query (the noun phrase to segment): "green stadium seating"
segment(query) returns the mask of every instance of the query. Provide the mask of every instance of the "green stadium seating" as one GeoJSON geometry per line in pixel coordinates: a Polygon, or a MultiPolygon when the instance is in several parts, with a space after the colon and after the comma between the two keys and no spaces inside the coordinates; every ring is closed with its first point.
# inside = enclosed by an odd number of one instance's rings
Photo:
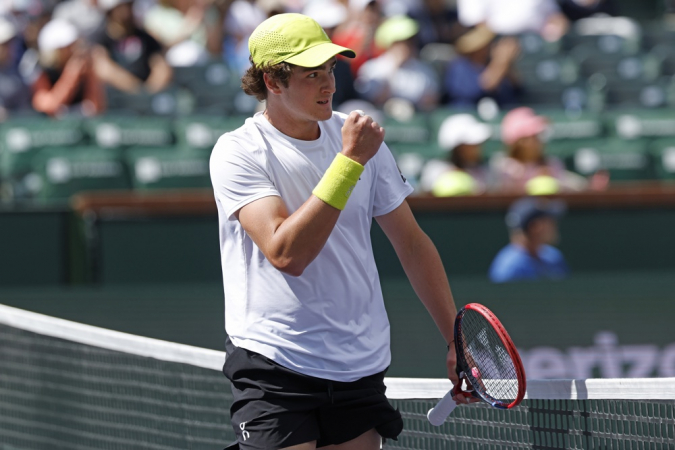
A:
{"type": "Polygon", "coordinates": [[[525,33],[518,36],[521,50],[520,60],[538,60],[542,58],[556,55],[560,53],[562,49],[562,40],[556,41],[547,41],[538,33],[525,33]]]}
{"type": "Polygon", "coordinates": [[[85,121],[85,128],[92,137],[93,142],[101,148],[122,148],[136,146],[155,147],[172,145],[174,141],[172,122],[169,118],[155,117],[125,117],[111,115],[85,121]]]}
{"type": "Polygon", "coordinates": [[[635,83],[645,84],[655,82],[661,75],[663,60],[655,55],[649,54],[640,54],[627,56],[621,55],[616,56],[612,55],[590,55],[584,60],[580,62],[580,70],[582,75],[589,78],[595,74],[601,74],[604,78],[609,86],[620,86],[628,85],[635,83]]]}
{"type": "Polygon", "coordinates": [[[675,137],[675,110],[671,109],[656,109],[652,110],[636,109],[626,109],[626,110],[605,114],[606,125],[610,135],[625,139],[655,138],[666,137],[675,137]]]}
{"type": "Polygon", "coordinates": [[[35,182],[35,177],[31,176],[31,161],[40,150],[47,146],[73,146],[80,145],[85,142],[87,138],[82,127],[81,119],[70,119],[56,120],[40,117],[13,119],[4,123],[0,129],[0,174],[3,196],[17,201],[31,198],[34,190],[35,182]]]}
{"type": "Polygon", "coordinates": [[[647,140],[641,140],[627,141],[619,139],[598,139],[596,140],[587,140],[571,141],[549,144],[546,150],[547,154],[561,157],[565,161],[568,168],[583,175],[590,175],[599,170],[608,170],[611,180],[646,180],[656,178],[647,140]]]}
{"type": "Polygon", "coordinates": [[[650,145],[649,149],[652,156],[656,175],[659,179],[668,180],[675,180],[675,138],[663,138],[654,140],[650,145]]]}
{"type": "Polygon", "coordinates": [[[145,93],[131,94],[111,88],[107,88],[107,108],[109,113],[133,114],[171,117],[190,114],[194,108],[195,101],[190,91],[183,89],[169,89],[153,94],[145,93]]]}
{"type": "Polygon", "coordinates": [[[103,149],[96,147],[82,147],[80,148],[47,148],[40,151],[32,161],[32,170],[35,180],[35,198],[42,200],[65,200],[77,192],[106,189],[126,189],[130,188],[127,172],[121,158],[121,151],[116,149],[103,149]]]}
{"type": "Polygon", "coordinates": [[[178,144],[185,147],[200,149],[212,149],[214,145],[220,136],[225,133],[236,129],[243,125],[247,116],[234,116],[228,117],[220,116],[190,116],[176,121],[174,129],[178,144]]]}
{"type": "Polygon", "coordinates": [[[176,85],[190,89],[198,89],[204,86],[225,86],[238,84],[238,76],[221,61],[212,61],[204,65],[185,67],[175,67],[173,70],[173,81],[176,85]]]}
{"type": "Polygon", "coordinates": [[[537,109],[537,113],[546,117],[549,119],[551,134],[547,137],[551,140],[588,139],[598,138],[604,136],[604,124],[599,114],[591,112],[579,112],[573,113],[560,110],[555,110],[537,109]]]}
{"type": "Polygon", "coordinates": [[[415,144],[427,144],[435,140],[430,127],[428,115],[423,113],[417,113],[407,120],[399,120],[390,116],[384,116],[383,125],[386,130],[386,134],[385,139],[388,144],[398,143],[415,144]]]}
{"type": "Polygon", "coordinates": [[[141,190],[176,188],[202,188],[211,186],[209,171],[210,150],[160,148],[162,149],[136,148],[127,150],[125,158],[130,171],[132,184],[134,189],[141,190]]]}
{"type": "Polygon", "coordinates": [[[238,114],[250,114],[259,106],[256,99],[247,95],[241,90],[240,76],[227,67],[222,61],[214,61],[202,66],[187,67],[174,69],[174,83],[189,91],[194,97],[194,109],[196,113],[213,113],[221,115],[233,113],[238,114]]]}
{"type": "Polygon", "coordinates": [[[543,84],[561,86],[568,86],[577,82],[579,78],[579,66],[572,58],[561,56],[553,56],[553,57],[530,59],[520,58],[516,63],[516,68],[521,79],[526,86],[543,84]]]}
{"type": "Polygon", "coordinates": [[[442,157],[444,153],[442,149],[435,143],[423,142],[418,143],[394,142],[389,143],[386,138],[385,140],[389,148],[397,158],[403,155],[411,153],[419,155],[425,160],[442,157]]]}
{"type": "Polygon", "coordinates": [[[78,119],[72,119],[56,120],[41,117],[30,119],[5,121],[0,129],[0,176],[7,177],[26,172],[30,167],[30,163],[37,150],[49,146],[72,146],[82,144],[86,138],[82,126],[82,121],[78,119]]]}

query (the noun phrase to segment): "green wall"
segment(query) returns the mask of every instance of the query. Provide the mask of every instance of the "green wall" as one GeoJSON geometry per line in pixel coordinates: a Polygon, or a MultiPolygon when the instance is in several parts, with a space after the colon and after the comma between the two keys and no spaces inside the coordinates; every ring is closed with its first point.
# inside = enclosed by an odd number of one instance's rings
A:
{"type": "Polygon", "coordinates": [[[61,211],[16,211],[6,210],[0,212],[0,286],[27,285],[53,285],[65,283],[67,279],[68,263],[69,254],[67,240],[68,215],[61,211]]]}
{"type": "MultiPolygon", "coordinates": [[[[675,331],[672,324],[675,313],[675,270],[655,272],[616,272],[576,275],[565,281],[496,285],[486,282],[483,277],[450,276],[457,305],[475,302],[485,304],[497,314],[520,350],[530,378],[559,378],[675,376],[675,331]]],[[[1,303],[93,325],[180,343],[222,350],[225,336],[223,328],[223,291],[220,283],[196,284],[164,284],[106,287],[0,289],[1,303]]],[[[406,280],[384,280],[383,290],[391,327],[393,357],[389,375],[401,377],[445,377],[445,344],[431,319],[406,280]]]]}

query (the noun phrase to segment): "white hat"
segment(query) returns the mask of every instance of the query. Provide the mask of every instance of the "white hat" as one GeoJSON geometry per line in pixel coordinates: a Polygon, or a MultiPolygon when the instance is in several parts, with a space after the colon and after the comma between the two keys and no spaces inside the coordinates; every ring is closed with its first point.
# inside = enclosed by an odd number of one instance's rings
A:
{"type": "Polygon", "coordinates": [[[78,39],[79,35],[77,28],[74,25],[67,21],[62,19],[54,19],[47,23],[40,31],[38,37],[38,47],[40,51],[50,51],[66,47],[72,44],[78,39]]]}
{"type": "Polygon", "coordinates": [[[4,18],[0,17],[0,44],[4,44],[11,39],[16,36],[17,32],[16,27],[9,21],[4,18]]]}
{"type": "Polygon", "coordinates": [[[126,3],[130,3],[134,0],[98,0],[97,3],[98,7],[102,10],[106,12],[107,12],[113,9],[119,5],[126,3]]]}
{"type": "Polygon", "coordinates": [[[449,151],[462,144],[480,144],[486,141],[492,134],[491,128],[487,125],[480,122],[470,114],[458,114],[449,117],[444,120],[439,130],[438,137],[438,144],[443,149],[449,151]]]}
{"type": "Polygon", "coordinates": [[[335,0],[312,0],[304,7],[303,14],[313,18],[322,28],[326,29],[333,28],[341,24],[347,19],[348,11],[344,5],[335,0]]]}

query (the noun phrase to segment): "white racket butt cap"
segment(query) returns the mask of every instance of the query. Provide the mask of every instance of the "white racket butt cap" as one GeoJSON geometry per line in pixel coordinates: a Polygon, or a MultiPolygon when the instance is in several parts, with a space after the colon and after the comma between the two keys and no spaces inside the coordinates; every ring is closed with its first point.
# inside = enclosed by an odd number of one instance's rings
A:
{"type": "Polygon", "coordinates": [[[454,410],[458,406],[455,402],[452,397],[452,389],[439,401],[435,407],[429,410],[427,414],[427,418],[430,423],[435,426],[440,426],[444,423],[447,418],[454,410]]]}

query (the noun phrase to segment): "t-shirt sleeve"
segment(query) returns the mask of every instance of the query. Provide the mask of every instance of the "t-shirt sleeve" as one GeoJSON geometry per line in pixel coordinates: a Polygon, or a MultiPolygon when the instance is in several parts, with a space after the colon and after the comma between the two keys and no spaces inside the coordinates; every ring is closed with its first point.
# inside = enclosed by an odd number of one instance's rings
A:
{"type": "Polygon", "coordinates": [[[375,180],[373,210],[373,217],[382,216],[392,211],[402,204],[406,197],[411,194],[414,190],[400,171],[392,154],[386,144],[382,144],[381,148],[373,159],[377,166],[377,171],[375,180]]]}
{"type": "Polygon", "coordinates": [[[228,219],[232,218],[233,214],[246,205],[263,197],[280,195],[270,178],[261,157],[261,151],[257,151],[246,148],[235,139],[225,136],[217,142],[212,153],[210,161],[210,173],[216,199],[221,203],[228,219]]]}

